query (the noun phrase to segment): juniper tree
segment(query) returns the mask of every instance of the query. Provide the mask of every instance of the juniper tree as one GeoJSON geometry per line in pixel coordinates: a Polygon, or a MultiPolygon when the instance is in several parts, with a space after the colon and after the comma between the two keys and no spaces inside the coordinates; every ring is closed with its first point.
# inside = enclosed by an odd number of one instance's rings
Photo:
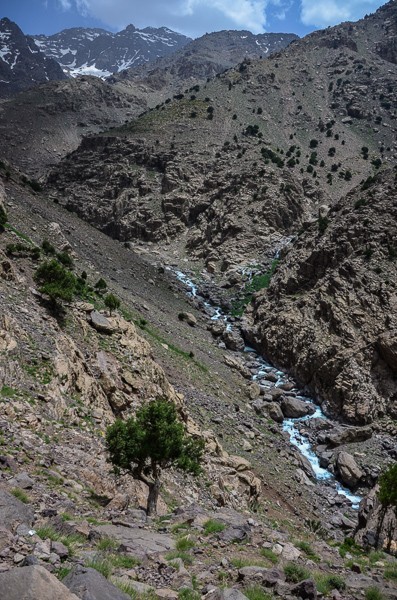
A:
{"type": "Polygon", "coordinates": [[[156,514],[161,482],[162,471],[174,467],[196,475],[201,471],[200,464],[204,447],[204,440],[196,439],[186,434],[184,426],[178,417],[175,405],[162,398],[143,405],[137,412],[135,417],[131,417],[126,420],[117,419],[107,430],[106,437],[106,444],[110,461],[113,465],[116,473],[125,472],[147,485],[149,489],[147,504],[147,515],[156,514]]]}

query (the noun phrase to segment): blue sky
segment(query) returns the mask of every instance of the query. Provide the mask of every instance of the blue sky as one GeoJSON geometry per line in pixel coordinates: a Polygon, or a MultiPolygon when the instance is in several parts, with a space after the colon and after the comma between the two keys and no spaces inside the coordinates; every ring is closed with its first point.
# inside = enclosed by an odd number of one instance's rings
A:
{"type": "Polygon", "coordinates": [[[44,33],[51,34],[68,27],[100,27],[116,32],[131,23],[138,27],[153,26],[157,27],[163,25],[192,37],[196,37],[208,32],[224,29],[247,29],[256,33],[269,32],[293,32],[302,36],[311,31],[348,20],[356,20],[368,13],[374,12],[385,1],[373,0],[147,0],[143,1],[129,0],[0,0],[0,17],[6,16],[17,23],[25,33],[32,34],[44,33]]]}

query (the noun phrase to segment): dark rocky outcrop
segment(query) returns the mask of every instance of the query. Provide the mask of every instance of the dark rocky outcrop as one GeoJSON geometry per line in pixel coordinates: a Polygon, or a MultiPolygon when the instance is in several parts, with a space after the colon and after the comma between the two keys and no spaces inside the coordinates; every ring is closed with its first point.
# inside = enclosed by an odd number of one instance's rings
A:
{"type": "Polygon", "coordinates": [[[397,196],[395,192],[396,172],[391,170],[362,185],[333,207],[327,218],[324,231],[316,221],[294,243],[267,290],[256,296],[246,334],[263,352],[278,364],[288,368],[317,394],[328,411],[352,422],[367,423],[386,414],[395,419],[397,408],[397,393],[394,364],[394,339],[397,326],[394,307],[396,302],[396,268],[395,253],[397,196]]]}

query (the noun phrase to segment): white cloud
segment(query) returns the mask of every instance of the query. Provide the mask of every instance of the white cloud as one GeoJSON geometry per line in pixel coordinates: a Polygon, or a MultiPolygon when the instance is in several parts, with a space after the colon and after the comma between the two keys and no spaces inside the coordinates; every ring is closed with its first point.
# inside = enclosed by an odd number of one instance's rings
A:
{"type": "Polygon", "coordinates": [[[367,13],[372,12],[384,2],[377,0],[301,0],[301,19],[304,24],[310,26],[324,27],[330,25],[334,25],[344,21],[354,21],[360,19],[367,13]]]}
{"type": "Polygon", "coordinates": [[[71,0],[58,0],[60,6],[62,10],[66,11],[71,9],[72,8],[72,4],[71,0]]]}
{"type": "Polygon", "coordinates": [[[223,29],[248,29],[256,33],[264,32],[266,22],[266,9],[269,3],[279,7],[283,0],[149,0],[143,2],[135,0],[58,0],[64,9],[72,5],[81,15],[94,17],[113,28],[120,29],[131,23],[139,27],[148,26],[165,26],[195,36],[201,35],[206,32],[223,29]]]}

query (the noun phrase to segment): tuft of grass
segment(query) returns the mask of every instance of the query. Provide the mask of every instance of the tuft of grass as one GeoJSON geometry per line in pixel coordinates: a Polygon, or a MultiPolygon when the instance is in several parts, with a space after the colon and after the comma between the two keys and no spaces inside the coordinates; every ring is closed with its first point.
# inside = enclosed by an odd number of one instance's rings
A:
{"type": "Polygon", "coordinates": [[[18,392],[17,390],[9,386],[5,385],[4,384],[0,390],[0,395],[3,397],[13,398],[18,392]]]}
{"type": "Polygon", "coordinates": [[[397,564],[395,564],[389,563],[386,567],[384,573],[384,577],[388,579],[390,579],[397,582],[397,564]]]}
{"type": "Polygon", "coordinates": [[[304,541],[300,541],[295,544],[297,548],[298,548],[303,551],[305,555],[315,562],[319,561],[319,557],[315,552],[311,545],[308,542],[304,541]]]}
{"type": "Polygon", "coordinates": [[[36,531],[36,533],[42,540],[49,539],[52,541],[59,541],[65,545],[68,549],[70,557],[75,553],[76,546],[83,544],[86,540],[81,534],[75,533],[63,535],[56,531],[53,527],[48,525],[40,527],[36,531]]]}
{"type": "Polygon", "coordinates": [[[141,561],[135,557],[123,554],[111,554],[106,557],[111,564],[114,568],[130,569],[141,564],[141,561]]]}
{"type": "Polygon", "coordinates": [[[272,600],[272,595],[265,591],[263,587],[259,585],[253,585],[243,590],[244,595],[250,600],[272,600]]]}
{"type": "Polygon", "coordinates": [[[176,542],[176,549],[179,551],[187,551],[193,548],[195,545],[194,541],[188,537],[180,537],[176,542]]]}
{"type": "Polygon", "coordinates": [[[339,553],[342,558],[345,558],[346,554],[349,553],[356,556],[362,555],[362,549],[356,544],[355,540],[349,537],[348,536],[340,546],[339,549],[339,553]]]}
{"type": "Polygon", "coordinates": [[[317,591],[325,595],[334,589],[341,591],[345,589],[346,585],[345,580],[341,576],[333,574],[316,574],[314,577],[316,583],[317,591]]]}
{"type": "Polygon", "coordinates": [[[284,571],[287,581],[293,583],[298,583],[302,581],[311,577],[310,571],[309,571],[302,566],[295,563],[289,563],[284,567],[284,571]]]}
{"type": "Polygon", "coordinates": [[[238,569],[243,568],[249,566],[265,567],[268,565],[264,562],[266,561],[258,560],[254,559],[256,558],[249,559],[251,558],[244,558],[234,557],[230,559],[230,562],[232,566],[238,569]]]}
{"type": "Polygon", "coordinates": [[[109,579],[112,573],[113,569],[112,565],[108,560],[98,557],[96,557],[86,563],[86,567],[92,568],[96,570],[101,574],[107,579],[109,579]]]}
{"type": "Polygon", "coordinates": [[[211,519],[210,519],[203,524],[204,529],[204,533],[205,535],[209,535],[222,532],[226,527],[224,524],[218,521],[211,519]]]}
{"type": "Polygon", "coordinates": [[[11,490],[11,494],[25,504],[27,504],[31,501],[30,500],[28,496],[22,489],[18,488],[14,488],[11,490]]]}
{"type": "Polygon", "coordinates": [[[61,567],[56,571],[56,575],[61,581],[70,573],[71,569],[70,567],[61,567]]]}
{"type": "Polygon", "coordinates": [[[383,560],[385,557],[384,553],[381,551],[377,551],[373,550],[369,552],[368,559],[369,563],[372,567],[376,562],[383,560]]]}
{"type": "Polygon", "coordinates": [[[97,545],[97,549],[101,551],[106,551],[117,550],[120,544],[118,543],[116,539],[109,537],[104,537],[98,541],[97,545]]]}
{"type": "Polygon", "coordinates": [[[179,558],[183,561],[184,565],[191,565],[193,562],[193,557],[188,553],[184,551],[181,551],[175,550],[166,554],[166,558],[169,562],[177,558],[179,558]]]}
{"type": "Polygon", "coordinates": [[[201,598],[201,594],[194,590],[189,588],[182,588],[178,593],[178,600],[200,600],[201,598]]]}
{"type": "Polygon", "coordinates": [[[262,548],[259,553],[273,564],[276,564],[279,560],[279,556],[274,553],[271,549],[267,548],[262,548]]]}
{"type": "Polygon", "coordinates": [[[385,600],[385,598],[383,594],[377,587],[373,586],[371,586],[365,590],[365,599],[368,600],[385,600]]]}

